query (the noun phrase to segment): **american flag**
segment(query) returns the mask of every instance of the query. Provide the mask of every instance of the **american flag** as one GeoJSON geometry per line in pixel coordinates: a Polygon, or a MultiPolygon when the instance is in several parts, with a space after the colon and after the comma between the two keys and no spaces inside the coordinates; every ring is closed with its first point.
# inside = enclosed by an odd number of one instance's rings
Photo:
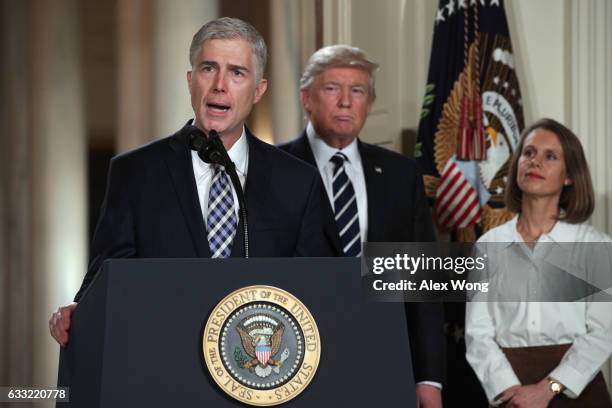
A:
{"type": "Polygon", "coordinates": [[[439,186],[436,192],[436,199],[435,206],[437,219],[439,224],[450,230],[457,228],[464,228],[479,221],[481,214],[478,195],[476,191],[459,168],[451,158],[447,163],[442,173],[439,186]]]}

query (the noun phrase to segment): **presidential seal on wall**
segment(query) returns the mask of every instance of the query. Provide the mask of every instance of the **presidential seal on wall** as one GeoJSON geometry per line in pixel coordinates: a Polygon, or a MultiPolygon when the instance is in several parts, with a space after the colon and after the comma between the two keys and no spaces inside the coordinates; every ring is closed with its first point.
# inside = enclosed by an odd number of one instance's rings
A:
{"type": "Polygon", "coordinates": [[[305,306],[293,295],[281,289],[269,286],[257,285],[239,289],[228,295],[213,309],[207,321],[203,334],[203,353],[206,365],[213,379],[223,391],[243,403],[259,406],[270,406],[280,404],[290,400],[305,390],[314,376],[318,366],[321,348],[319,332],[314,318],[305,306]]]}

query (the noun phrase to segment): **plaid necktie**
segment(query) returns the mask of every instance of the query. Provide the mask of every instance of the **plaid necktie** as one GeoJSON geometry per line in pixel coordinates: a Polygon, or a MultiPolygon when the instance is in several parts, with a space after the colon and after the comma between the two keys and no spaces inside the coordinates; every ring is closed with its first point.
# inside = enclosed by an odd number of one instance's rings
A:
{"type": "Polygon", "coordinates": [[[208,239],[210,249],[213,258],[226,258],[230,256],[233,241],[236,231],[237,222],[234,207],[234,201],[230,182],[228,178],[227,174],[222,166],[214,165],[214,174],[209,194],[207,223],[208,239]]]}
{"type": "Polygon", "coordinates": [[[355,192],[352,184],[346,173],[344,163],[349,159],[342,153],[338,152],[330,159],[334,165],[332,181],[332,185],[335,219],[339,233],[341,242],[345,256],[361,256],[361,242],[358,210],[355,192]]]}

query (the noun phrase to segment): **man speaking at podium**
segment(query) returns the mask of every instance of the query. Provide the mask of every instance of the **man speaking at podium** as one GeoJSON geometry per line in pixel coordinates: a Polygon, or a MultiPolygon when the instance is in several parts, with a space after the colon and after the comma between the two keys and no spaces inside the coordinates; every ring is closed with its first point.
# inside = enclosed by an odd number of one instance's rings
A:
{"type": "MultiPolygon", "coordinates": [[[[323,234],[321,222],[321,181],[315,169],[282,151],[259,140],[246,129],[245,122],[253,107],[266,92],[267,82],[263,77],[267,55],[266,45],[259,33],[249,24],[238,19],[220,18],[206,24],[194,35],[189,52],[191,70],[186,73],[195,120],[171,136],[116,157],[111,161],[106,194],[92,245],[89,267],[81,287],[74,300],[78,302],[104,261],[110,258],[175,258],[244,256],[244,239],[240,221],[237,193],[223,165],[205,163],[192,148],[193,133],[216,131],[235,166],[238,178],[245,193],[246,208],[248,212],[248,245],[250,257],[328,256],[332,254],[323,234]]],[[[77,302],[59,308],[49,321],[51,335],[64,347],[68,342],[71,316],[77,302]]]]}

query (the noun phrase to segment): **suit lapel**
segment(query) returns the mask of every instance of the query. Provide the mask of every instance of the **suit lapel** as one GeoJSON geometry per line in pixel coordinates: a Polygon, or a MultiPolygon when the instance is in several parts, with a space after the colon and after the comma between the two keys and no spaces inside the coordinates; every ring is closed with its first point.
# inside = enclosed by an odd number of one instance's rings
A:
{"type": "Polygon", "coordinates": [[[298,139],[293,144],[290,153],[296,157],[310,164],[316,168],[321,180],[321,186],[323,195],[322,200],[322,221],[324,232],[338,254],[342,254],[342,247],[340,242],[338,229],[335,221],[333,209],[325,189],[321,175],[319,172],[315,157],[307,137],[305,129],[298,139]]]}
{"type": "Polygon", "coordinates": [[[183,128],[169,140],[170,148],[166,156],[166,160],[184,217],[195,247],[198,257],[209,257],[211,256],[206,235],[206,230],[200,206],[190,151],[187,140],[186,128],[183,128]]]}
{"type": "Polygon", "coordinates": [[[263,142],[258,139],[247,129],[246,132],[249,149],[248,155],[249,157],[246,181],[244,190],[245,196],[245,200],[248,212],[247,219],[252,212],[257,212],[261,205],[265,205],[265,197],[268,197],[269,183],[269,178],[266,173],[266,160],[265,153],[260,145],[263,142]],[[264,198],[262,202],[261,198],[264,198]]]}
{"type": "MultiPolygon", "coordinates": [[[[243,191],[245,198],[245,202],[247,213],[247,224],[249,240],[253,239],[252,221],[250,217],[258,212],[258,194],[266,194],[267,185],[264,164],[265,160],[261,157],[261,153],[258,144],[260,141],[245,127],[248,146],[248,165],[246,178],[243,191]]],[[[244,229],[242,228],[241,217],[238,218],[239,223],[237,227],[236,234],[232,246],[231,257],[245,257],[244,246],[244,229]]],[[[251,252],[248,256],[254,256],[251,252]]]]}
{"type": "Polygon", "coordinates": [[[291,151],[292,155],[316,167],[317,167],[316,161],[306,134],[306,131],[303,131],[299,138],[294,142],[291,151]]]}
{"type": "Polygon", "coordinates": [[[382,163],[377,162],[369,146],[358,140],[358,147],[362,162],[366,186],[368,207],[368,228],[367,241],[380,241],[380,232],[382,224],[381,220],[385,219],[384,203],[385,191],[385,185],[383,173],[385,168],[382,163]]]}
{"type": "Polygon", "coordinates": [[[247,129],[245,131],[249,148],[248,155],[249,158],[247,172],[247,178],[245,184],[245,190],[252,186],[259,185],[266,180],[265,169],[265,165],[260,161],[265,160],[264,154],[259,143],[263,143],[247,129]]]}
{"type": "MultiPolygon", "coordinates": [[[[257,215],[266,204],[266,197],[268,197],[269,186],[266,171],[266,161],[265,154],[259,145],[263,143],[258,139],[247,129],[245,130],[249,148],[248,153],[248,162],[247,175],[244,187],[245,202],[247,209],[247,224],[250,241],[256,240],[255,231],[253,228],[253,217],[257,217],[257,215]]],[[[232,246],[231,257],[244,257],[244,231],[241,224],[239,224],[236,233],[232,246]]],[[[249,256],[254,256],[251,252],[249,256]]]]}

